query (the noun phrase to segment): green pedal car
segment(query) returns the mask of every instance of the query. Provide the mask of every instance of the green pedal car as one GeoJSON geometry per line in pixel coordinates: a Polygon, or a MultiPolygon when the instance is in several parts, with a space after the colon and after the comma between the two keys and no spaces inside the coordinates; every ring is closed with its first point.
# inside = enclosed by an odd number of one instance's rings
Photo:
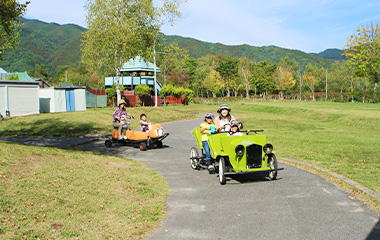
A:
{"type": "MultiPolygon", "coordinates": [[[[212,161],[214,162],[216,171],[218,172],[220,184],[224,185],[226,182],[226,176],[237,174],[244,174],[256,172],[266,172],[268,173],[267,177],[271,180],[276,180],[278,170],[283,170],[283,168],[278,168],[277,161],[272,145],[266,142],[266,135],[258,135],[259,132],[263,132],[263,130],[250,130],[251,135],[237,136],[227,136],[227,133],[217,133],[210,136],[208,140],[212,157],[212,161]]],[[[197,142],[197,147],[202,150],[200,156],[196,147],[192,147],[190,151],[190,162],[193,169],[198,170],[202,168],[202,166],[206,166],[205,155],[202,145],[200,128],[198,127],[193,130],[193,134],[197,142]]]]}

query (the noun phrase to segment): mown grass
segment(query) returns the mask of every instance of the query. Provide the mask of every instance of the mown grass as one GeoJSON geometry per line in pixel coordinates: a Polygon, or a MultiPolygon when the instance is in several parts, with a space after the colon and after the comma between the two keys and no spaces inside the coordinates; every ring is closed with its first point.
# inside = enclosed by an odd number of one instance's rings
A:
{"type": "Polygon", "coordinates": [[[165,215],[164,203],[168,195],[167,185],[162,176],[142,163],[124,158],[111,156],[99,153],[57,148],[30,146],[0,142],[0,239],[139,239],[144,237],[156,228],[165,215]]]}
{"type": "MultiPolygon", "coordinates": [[[[115,109],[112,106],[107,108],[95,109],[88,109],[83,112],[74,112],[54,113],[42,114],[20,117],[7,118],[0,123],[0,137],[79,137],[85,137],[91,135],[102,133],[106,133],[110,134],[113,128],[112,125],[112,115],[115,109]]],[[[148,117],[148,121],[156,123],[160,123],[169,122],[175,120],[183,120],[193,118],[187,111],[177,107],[165,107],[163,111],[162,108],[146,107],[137,107],[135,108],[127,108],[127,114],[135,116],[131,128],[135,129],[139,128],[140,114],[145,113],[148,117]]]]}

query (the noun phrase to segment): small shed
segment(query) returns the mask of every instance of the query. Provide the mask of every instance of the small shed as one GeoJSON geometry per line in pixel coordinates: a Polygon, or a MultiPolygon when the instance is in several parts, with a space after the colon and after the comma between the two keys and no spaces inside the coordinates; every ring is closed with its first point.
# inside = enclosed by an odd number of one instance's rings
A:
{"type": "Polygon", "coordinates": [[[22,116],[34,114],[39,114],[39,82],[22,81],[18,81],[0,80],[0,113],[4,116],[12,117],[17,116],[22,116]]]}
{"type": "Polygon", "coordinates": [[[47,88],[40,89],[40,108],[41,113],[66,112],[69,111],[86,111],[86,98],[85,87],[53,87],[47,88]]]}
{"type": "Polygon", "coordinates": [[[86,89],[86,107],[89,108],[98,108],[107,107],[107,96],[105,90],[92,90],[86,89]]]}

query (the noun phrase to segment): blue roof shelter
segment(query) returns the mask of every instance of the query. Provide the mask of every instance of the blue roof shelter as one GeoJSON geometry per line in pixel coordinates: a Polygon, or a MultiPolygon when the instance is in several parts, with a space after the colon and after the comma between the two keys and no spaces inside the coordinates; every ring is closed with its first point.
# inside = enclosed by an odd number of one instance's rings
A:
{"type": "MultiPolygon", "coordinates": [[[[148,85],[150,87],[154,90],[154,66],[152,63],[144,61],[145,60],[138,56],[134,58],[136,59],[132,59],[125,63],[120,70],[121,75],[120,78],[120,85],[122,85],[129,90],[133,90],[137,85],[142,84],[148,85]]],[[[115,83],[116,77],[105,77],[105,88],[109,88],[115,83]]],[[[157,81],[157,91],[161,90],[162,85],[157,81]]],[[[160,68],[156,67],[156,72],[160,72],[160,68]]]]}

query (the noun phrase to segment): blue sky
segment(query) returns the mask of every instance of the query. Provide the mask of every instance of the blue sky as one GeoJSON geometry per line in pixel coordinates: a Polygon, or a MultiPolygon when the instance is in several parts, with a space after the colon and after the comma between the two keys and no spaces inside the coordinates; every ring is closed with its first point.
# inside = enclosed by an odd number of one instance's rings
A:
{"type": "MultiPolygon", "coordinates": [[[[185,37],[191,37],[202,41],[234,45],[247,44],[253,46],[264,46],[275,45],[283,48],[296,49],[306,52],[320,52],[328,48],[335,48],[342,49],[346,42],[346,38],[355,33],[356,29],[367,25],[372,22],[380,22],[380,1],[376,0],[363,1],[359,0],[260,0],[189,0],[181,8],[183,18],[179,20],[172,26],[164,26],[161,31],[168,35],[179,35],[185,37]]],[[[86,12],[84,8],[86,0],[67,0],[63,1],[53,0],[30,0],[31,2],[28,7],[25,17],[29,19],[37,19],[47,22],[55,22],[61,24],[74,23],[86,27],[85,20],[86,12]]]]}

